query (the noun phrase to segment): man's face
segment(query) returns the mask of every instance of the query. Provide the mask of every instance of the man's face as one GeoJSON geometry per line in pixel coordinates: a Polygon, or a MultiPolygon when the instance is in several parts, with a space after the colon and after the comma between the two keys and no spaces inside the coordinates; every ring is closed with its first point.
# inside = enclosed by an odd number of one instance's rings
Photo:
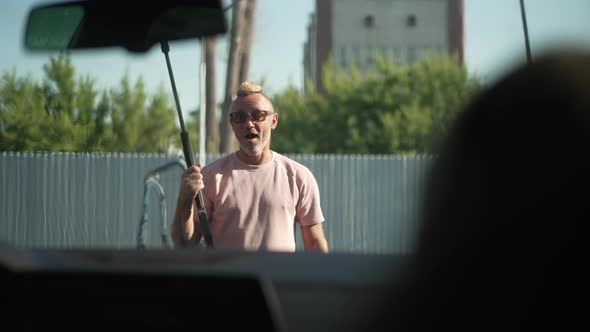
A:
{"type": "Polygon", "coordinates": [[[231,113],[238,112],[245,112],[242,114],[230,115],[230,120],[235,135],[240,145],[241,150],[248,155],[255,156],[262,154],[266,150],[270,149],[271,130],[275,128],[278,122],[278,115],[275,113],[271,103],[261,94],[256,93],[249,95],[236,98],[232,105],[231,113]],[[256,121],[256,116],[263,116],[266,111],[266,116],[264,120],[256,121]],[[239,119],[246,120],[240,123],[235,123],[235,119],[239,119]]]}

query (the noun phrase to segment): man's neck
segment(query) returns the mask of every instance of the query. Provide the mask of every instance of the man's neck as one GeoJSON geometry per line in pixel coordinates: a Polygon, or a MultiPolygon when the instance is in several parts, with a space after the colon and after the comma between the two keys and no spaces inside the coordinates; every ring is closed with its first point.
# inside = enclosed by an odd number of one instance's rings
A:
{"type": "Polygon", "coordinates": [[[240,150],[237,153],[238,158],[243,162],[249,165],[260,165],[265,163],[271,160],[272,158],[272,152],[268,149],[264,149],[261,154],[255,155],[250,155],[240,150]]]}

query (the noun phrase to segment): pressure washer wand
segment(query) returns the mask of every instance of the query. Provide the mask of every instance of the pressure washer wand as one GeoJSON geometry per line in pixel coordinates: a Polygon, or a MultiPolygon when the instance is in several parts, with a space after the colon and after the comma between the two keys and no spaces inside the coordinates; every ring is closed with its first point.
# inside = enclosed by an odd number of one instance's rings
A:
{"type": "Polygon", "coordinates": [[[528,65],[532,63],[532,58],[530,45],[526,15],[524,0],[520,0],[521,18],[522,16],[523,29],[525,42],[525,46],[527,61],[528,65]]]}
{"type": "MultiPolygon", "coordinates": [[[[169,74],[173,91],[181,129],[180,135],[185,159],[188,168],[194,165],[194,160],[188,134],[185,128],[183,117],[174,78],[170,60],[169,57],[169,46],[167,41],[161,41],[161,49],[165,56],[169,74]]],[[[213,239],[210,230],[207,216],[201,191],[196,194],[195,200],[198,212],[199,221],[204,239],[207,247],[210,248],[214,248],[213,239]]]]}

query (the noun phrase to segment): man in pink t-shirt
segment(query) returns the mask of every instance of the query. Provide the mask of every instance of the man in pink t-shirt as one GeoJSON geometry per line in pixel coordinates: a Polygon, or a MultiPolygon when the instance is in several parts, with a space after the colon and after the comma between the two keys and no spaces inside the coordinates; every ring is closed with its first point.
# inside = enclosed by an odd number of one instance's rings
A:
{"type": "Polygon", "coordinates": [[[278,116],[269,98],[264,95],[260,86],[245,81],[240,87],[237,96],[231,107],[230,120],[232,128],[240,146],[239,150],[220,159],[205,167],[201,165],[189,167],[183,174],[171,234],[176,246],[182,243],[199,244],[202,235],[194,200],[198,191],[202,192],[211,232],[216,248],[244,250],[295,251],[295,224],[300,224],[305,250],[328,253],[328,247],[322,227],[324,219],[321,209],[319,189],[313,174],[304,166],[288,158],[270,150],[271,135],[278,122],[278,116]]]}

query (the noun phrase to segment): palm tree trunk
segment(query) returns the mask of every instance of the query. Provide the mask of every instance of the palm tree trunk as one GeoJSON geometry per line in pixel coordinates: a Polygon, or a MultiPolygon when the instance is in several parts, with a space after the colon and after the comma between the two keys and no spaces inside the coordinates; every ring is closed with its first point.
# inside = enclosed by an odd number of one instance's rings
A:
{"type": "Polygon", "coordinates": [[[229,121],[229,115],[231,103],[238,87],[238,82],[239,66],[241,62],[241,46],[243,31],[244,5],[244,0],[235,0],[232,10],[232,18],[230,36],[229,55],[226,76],[226,81],[225,94],[222,113],[221,131],[220,152],[224,153],[228,153],[232,151],[233,147],[237,145],[229,121]]]}
{"type": "Polygon", "coordinates": [[[217,114],[216,93],[216,65],[215,61],[217,40],[216,37],[207,37],[204,42],[205,52],[206,80],[206,94],[207,134],[208,137],[207,142],[207,151],[210,153],[219,153],[219,126],[217,114]]]}
{"type": "Polygon", "coordinates": [[[251,51],[253,41],[253,37],[255,25],[256,0],[247,0],[247,4],[244,15],[244,37],[242,51],[240,70],[239,77],[239,82],[243,82],[248,80],[251,51]]]}

